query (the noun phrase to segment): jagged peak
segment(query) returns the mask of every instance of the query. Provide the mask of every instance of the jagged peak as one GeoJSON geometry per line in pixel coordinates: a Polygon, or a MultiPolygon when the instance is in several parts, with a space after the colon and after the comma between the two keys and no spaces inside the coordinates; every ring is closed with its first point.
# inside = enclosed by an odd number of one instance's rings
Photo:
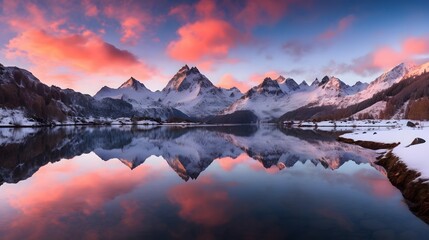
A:
{"type": "Polygon", "coordinates": [[[312,83],[311,86],[318,86],[320,82],[317,77],[312,83]]]}
{"type": "Polygon", "coordinates": [[[188,71],[188,75],[192,73],[199,74],[200,72],[197,67],[190,67],[192,68],[188,71]]]}
{"type": "Polygon", "coordinates": [[[301,86],[309,86],[309,84],[304,80],[298,85],[301,86]]]}
{"type": "Polygon", "coordinates": [[[193,67],[189,68],[188,65],[185,65],[176,73],[163,90],[163,91],[170,92],[171,90],[180,91],[188,89],[196,82],[203,87],[208,87],[215,86],[202,74],[201,74],[197,67],[193,67]]]}
{"type": "Polygon", "coordinates": [[[279,77],[275,80],[279,83],[281,83],[287,79],[283,76],[281,75],[279,75],[279,77]]]}
{"type": "Polygon", "coordinates": [[[325,75],[322,79],[318,85],[321,86],[327,83],[330,79],[329,77],[325,75]]]}
{"type": "Polygon", "coordinates": [[[125,88],[130,88],[130,87],[136,90],[143,88],[145,89],[146,88],[144,84],[137,80],[133,77],[131,77],[121,85],[118,89],[125,88]]]}
{"type": "Polygon", "coordinates": [[[186,63],[185,65],[180,68],[178,72],[185,72],[189,71],[190,68],[189,67],[186,63]]]}
{"type": "Polygon", "coordinates": [[[335,77],[328,77],[328,79],[326,82],[326,78],[325,76],[320,85],[321,86],[325,89],[331,89],[338,90],[347,88],[348,86],[347,84],[343,82],[339,79],[335,77]]]}

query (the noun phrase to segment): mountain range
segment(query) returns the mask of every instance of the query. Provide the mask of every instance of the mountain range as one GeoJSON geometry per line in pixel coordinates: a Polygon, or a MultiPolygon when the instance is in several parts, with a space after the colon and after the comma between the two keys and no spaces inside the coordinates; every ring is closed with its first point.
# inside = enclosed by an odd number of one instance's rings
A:
{"type": "Polygon", "coordinates": [[[281,76],[275,79],[268,78],[262,79],[261,83],[242,94],[237,88],[226,89],[216,86],[195,67],[183,66],[161,91],[152,91],[139,81],[132,77],[117,88],[103,87],[93,96],[80,93],[70,89],[62,89],[55,86],[48,87],[28,71],[15,67],[5,67],[0,64],[0,125],[53,124],[67,124],[92,122],[98,120],[109,121],[116,118],[151,119],[160,122],[168,122],[187,121],[213,123],[250,123],[260,121],[319,120],[353,118],[396,118],[429,119],[429,62],[418,66],[413,66],[402,63],[381,75],[369,84],[360,82],[350,86],[334,76],[315,79],[310,85],[305,81],[299,84],[294,79],[281,76]],[[15,115],[17,119],[5,117],[15,115]]]}

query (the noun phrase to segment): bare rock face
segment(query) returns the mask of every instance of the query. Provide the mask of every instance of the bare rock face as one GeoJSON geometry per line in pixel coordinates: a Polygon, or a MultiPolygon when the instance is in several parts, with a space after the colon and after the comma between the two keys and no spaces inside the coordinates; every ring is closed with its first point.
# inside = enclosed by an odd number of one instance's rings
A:
{"type": "Polygon", "coordinates": [[[412,141],[413,142],[406,147],[408,147],[414,145],[421,144],[426,142],[424,139],[420,138],[416,138],[412,141]]]}

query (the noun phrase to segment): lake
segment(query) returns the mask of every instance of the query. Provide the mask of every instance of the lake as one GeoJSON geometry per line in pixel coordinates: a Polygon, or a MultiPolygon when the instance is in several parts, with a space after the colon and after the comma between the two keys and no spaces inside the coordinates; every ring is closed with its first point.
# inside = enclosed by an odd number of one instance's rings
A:
{"type": "Polygon", "coordinates": [[[409,210],[399,190],[391,185],[383,168],[373,163],[378,153],[356,146],[335,141],[339,133],[322,131],[279,128],[275,126],[263,125],[258,126],[212,127],[107,127],[81,127],[0,129],[0,239],[7,239],[175,239],[316,239],[426,239],[429,234],[429,227],[409,210]]]}

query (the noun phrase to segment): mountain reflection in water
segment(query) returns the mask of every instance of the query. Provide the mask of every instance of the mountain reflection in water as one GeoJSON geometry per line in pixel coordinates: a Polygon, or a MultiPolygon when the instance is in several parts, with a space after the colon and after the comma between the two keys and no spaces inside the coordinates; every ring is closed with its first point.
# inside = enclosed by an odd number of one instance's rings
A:
{"type": "Polygon", "coordinates": [[[151,129],[142,129],[129,127],[79,128],[0,129],[0,197],[3,201],[0,205],[0,235],[5,239],[47,239],[82,238],[86,239],[179,238],[244,238],[248,239],[263,238],[277,239],[292,238],[373,238],[418,239],[429,234],[428,226],[410,213],[399,192],[387,180],[383,169],[373,163],[376,153],[359,147],[336,142],[336,133],[294,129],[281,129],[274,126],[241,126],[237,127],[162,127],[151,129]]]}

